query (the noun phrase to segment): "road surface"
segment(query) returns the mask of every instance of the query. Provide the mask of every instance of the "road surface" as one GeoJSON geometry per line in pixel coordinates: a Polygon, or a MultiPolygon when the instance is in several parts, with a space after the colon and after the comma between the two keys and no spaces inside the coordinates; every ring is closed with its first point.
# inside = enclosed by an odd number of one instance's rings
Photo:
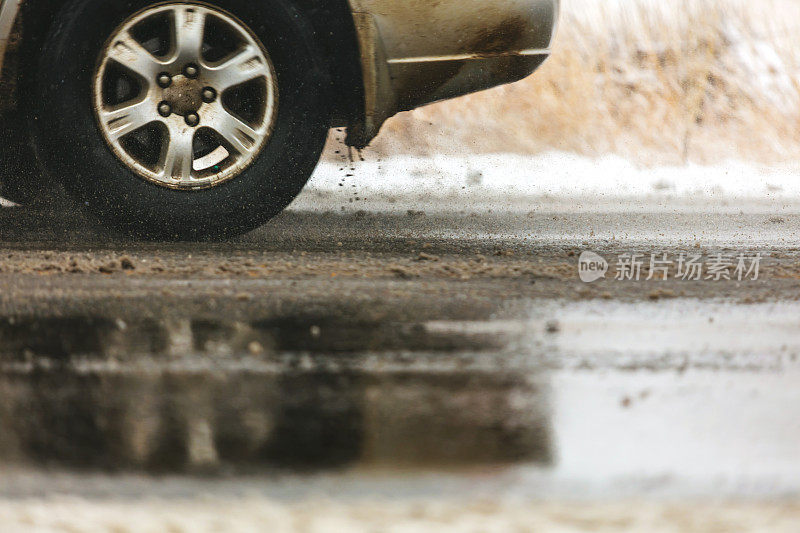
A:
{"type": "Polygon", "coordinates": [[[544,200],[529,210],[475,204],[464,210],[433,204],[374,203],[340,210],[338,200],[305,199],[265,228],[228,243],[136,243],[90,228],[77,216],[12,209],[0,209],[0,375],[0,518],[8,524],[87,528],[97,524],[125,528],[120,515],[157,530],[168,524],[197,530],[221,522],[232,530],[247,530],[264,521],[321,532],[339,526],[368,529],[389,521],[418,531],[444,524],[465,530],[482,523],[487,531],[540,526],[567,530],[629,529],[702,531],[735,526],[743,530],[790,531],[800,517],[800,301],[800,203],[641,201],[599,203],[544,200]],[[609,262],[606,277],[589,284],[579,278],[579,257],[590,250],[609,262]],[[697,255],[704,268],[700,281],[680,279],[677,260],[697,255]],[[639,279],[614,279],[632,253],[643,259],[639,279]],[[721,255],[732,261],[718,281],[709,268],[721,255]],[[672,261],[648,280],[651,258],[672,261]],[[748,262],[741,281],[735,270],[740,256],[748,262]]]}

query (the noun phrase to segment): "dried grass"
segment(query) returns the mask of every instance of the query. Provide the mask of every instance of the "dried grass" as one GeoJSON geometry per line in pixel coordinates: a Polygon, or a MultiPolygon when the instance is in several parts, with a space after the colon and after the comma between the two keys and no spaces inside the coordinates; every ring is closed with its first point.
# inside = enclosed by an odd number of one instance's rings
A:
{"type": "Polygon", "coordinates": [[[389,121],[366,155],[509,152],[533,154],[556,149],[593,156],[613,153],[647,164],[695,161],[705,163],[731,158],[768,162],[786,161],[800,156],[800,67],[794,51],[800,50],[800,3],[793,0],[674,0],[657,3],[652,0],[566,0],[553,55],[536,75],[518,83],[398,115],[389,121]]]}

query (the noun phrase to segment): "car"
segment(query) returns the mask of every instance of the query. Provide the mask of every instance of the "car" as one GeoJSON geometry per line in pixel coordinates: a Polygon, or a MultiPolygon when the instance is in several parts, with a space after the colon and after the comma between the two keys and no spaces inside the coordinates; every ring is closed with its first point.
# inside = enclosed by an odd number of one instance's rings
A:
{"type": "Polygon", "coordinates": [[[347,145],[362,149],[378,134],[382,124],[395,113],[526,78],[548,58],[559,12],[559,0],[214,0],[199,2],[175,2],[156,0],[0,0],[0,111],[3,117],[1,194],[17,202],[30,201],[60,184],[77,203],[97,218],[101,225],[143,238],[184,240],[228,237],[254,229],[284,210],[302,190],[317,166],[330,128],[347,127],[347,145]],[[25,169],[32,160],[38,167],[25,169]]]}

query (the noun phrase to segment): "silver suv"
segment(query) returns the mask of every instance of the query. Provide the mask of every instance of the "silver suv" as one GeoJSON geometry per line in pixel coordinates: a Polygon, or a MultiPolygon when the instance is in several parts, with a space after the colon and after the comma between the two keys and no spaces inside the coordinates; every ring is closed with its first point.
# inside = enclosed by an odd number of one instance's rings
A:
{"type": "Polygon", "coordinates": [[[0,111],[3,115],[2,195],[24,202],[46,187],[39,169],[25,171],[26,161],[40,161],[54,178],[59,179],[71,196],[106,225],[146,238],[189,239],[234,235],[257,227],[284,209],[302,190],[319,160],[329,127],[347,127],[347,144],[362,148],[374,138],[385,120],[400,111],[521,79],[532,73],[548,56],[559,7],[558,0],[213,0],[206,2],[168,2],[149,0],[0,0],[0,111]]]}

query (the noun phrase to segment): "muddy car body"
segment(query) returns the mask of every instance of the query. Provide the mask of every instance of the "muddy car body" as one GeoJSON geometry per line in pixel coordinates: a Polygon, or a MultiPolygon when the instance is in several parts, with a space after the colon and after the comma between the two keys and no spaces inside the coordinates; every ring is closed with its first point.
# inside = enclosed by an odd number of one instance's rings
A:
{"type": "MultiPolygon", "coordinates": [[[[99,0],[0,0],[0,58],[2,69],[0,108],[4,116],[7,153],[15,154],[7,169],[32,145],[44,160],[68,139],[98,140],[78,126],[52,128],[53,124],[71,120],[59,112],[69,107],[66,100],[60,108],[56,102],[70,92],[75,105],[90,104],[111,152],[124,161],[132,174],[147,178],[146,164],[124,154],[127,149],[112,144],[113,132],[104,126],[104,95],[91,100],[89,92],[104,93],[106,70],[126,62],[116,51],[115,41],[147,24],[158,26],[158,16],[171,17],[173,44],[164,44],[164,57],[151,50],[172,89],[157,86],[158,81],[143,70],[129,73],[141,81],[140,92],[160,105],[192,116],[186,123],[201,129],[216,103],[190,99],[178,101],[174,95],[211,89],[213,65],[202,56],[196,61],[200,74],[190,80],[183,65],[165,58],[180,45],[181,17],[202,15],[200,55],[207,54],[210,20],[224,23],[248,45],[263,49],[253,64],[264,63],[258,72],[274,87],[274,106],[280,108],[279,96],[301,94],[299,102],[314,102],[314,122],[324,122],[324,127],[347,127],[349,144],[361,148],[377,135],[383,122],[397,112],[522,79],[533,72],[549,56],[560,0],[265,0],[240,8],[241,0],[222,0],[203,3],[179,3],[133,0],[96,4],[99,0]],[[290,28],[270,29],[257,12],[281,12],[290,28]],[[303,66],[304,72],[292,77],[280,70],[293,69],[292,63],[303,66]],[[287,54],[287,67],[280,65],[285,46],[291,47],[296,57],[287,54]],[[89,49],[84,56],[73,55],[73,50],[89,49]],[[277,33],[276,44],[265,43],[277,33]]],[[[95,199],[110,188],[89,190],[68,182],[65,188],[101,217],[111,217],[110,224],[143,235],[186,237],[236,233],[264,222],[299,192],[296,181],[306,182],[309,164],[303,169],[260,216],[252,214],[228,220],[226,230],[210,222],[232,214],[205,212],[209,207],[195,203],[186,209],[199,209],[203,222],[161,232],[155,225],[170,222],[169,217],[137,222],[130,217],[151,210],[145,203],[132,210],[122,199],[138,192],[131,189],[118,198],[95,199]],[[122,211],[129,220],[121,225],[113,214],[122,211]]],[[[188,195],[224,184],[209,178],[199,179],[193,165],[175,185],[169,182],[169,170],[164,180],[151,179],[149,184],[181,190],[188,195]]],[[[263,143],[256,143],[255,134],[247,134],[247,144],[270,147],[280,127],[280,112],[276,112],[275,124],[245,130],[263,134],[263,143]]],[[[25,196],[24,180],[11,169],[2,177],[6,194],[25,196]]],[[[259,158],[254,155],[246,162],[232,163],[232,176],[245,172],[259,158]]],[[[74,175],[75,168],[49,162],[54,175],[74,175]]],[[[321,147],[318,132],[316,144],[303,148],[315,160],[321,147]]],[[[99,153],[99,145],[92,146],[81,157],[99,153]]],[[[231,156],[236,152],[221,139],[220,143],[231,156]]],[[[169,152],[169,140],[165,140],[161,150],[169,152]]],[[[162,116],[153,115],[153,121],[169,121],[162,116]]],[[[196,149],[187,158],[196,162],[196,149]]],[[[110,160],[102,171],[112,171],[110,160]]],[[[163,138],[174,139],[171,129],[163,138]]],[[[260,116],[256,122],[274,120],[260,116]]]]}

